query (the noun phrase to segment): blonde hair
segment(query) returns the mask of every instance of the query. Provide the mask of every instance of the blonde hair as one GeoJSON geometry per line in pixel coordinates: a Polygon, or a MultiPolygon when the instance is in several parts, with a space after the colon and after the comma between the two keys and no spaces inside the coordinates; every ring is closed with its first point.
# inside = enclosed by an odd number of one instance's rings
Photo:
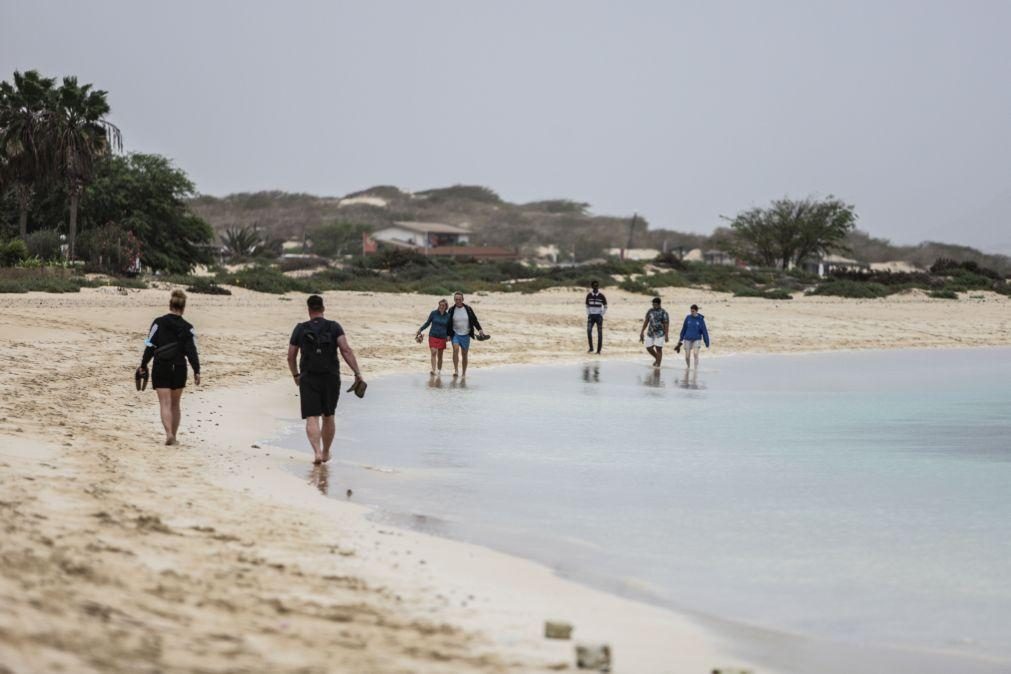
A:
{"type": "Polygon", "coordinates": [[[171,310],[175,310],[180,312],[184,311],[187,298],[185,292],[179,289],[175,289],[171,293],[169,306],[171,310]]]}

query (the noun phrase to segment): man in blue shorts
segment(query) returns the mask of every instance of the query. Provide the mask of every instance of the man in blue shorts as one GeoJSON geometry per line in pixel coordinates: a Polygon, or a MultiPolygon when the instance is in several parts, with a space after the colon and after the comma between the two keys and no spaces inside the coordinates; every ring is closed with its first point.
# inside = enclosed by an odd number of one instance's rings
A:
{"type": "Polygon", "coordinates": [[[475,337],[475,330],[483,337],[484,333],[473,309],[468,305],[464,303],[464,296],[462,292],[455,292],[454,297],[454,305],[448,310],[449,323],[448,332],[453,348],[453,360],[454,370],[453,377],[465,377],[468,365],[468,353],[471,339],[475,337]],[[462,373],[459,368],[462,353],[462,373]]]}

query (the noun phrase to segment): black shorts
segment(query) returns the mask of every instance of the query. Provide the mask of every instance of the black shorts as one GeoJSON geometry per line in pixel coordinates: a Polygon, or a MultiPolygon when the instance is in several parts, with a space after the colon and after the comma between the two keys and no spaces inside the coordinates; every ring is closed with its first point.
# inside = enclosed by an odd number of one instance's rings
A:
{"type": "Polygon", "coordinates": [[[334,416],[340,393],[340,379],[337,375],[305,373],[300,376],[299,383],[301,413],[302,419],[318,416],[334,416]]]}
{"type": "Polygon", "coordinates": [[[187,380],[187,373],[188,369],[185,362],[179,363],[155,361],[152,369],[151,376],[152,388],[157,389],[163,388],[174,389],[180,389],[184,388],[187,380]]]}

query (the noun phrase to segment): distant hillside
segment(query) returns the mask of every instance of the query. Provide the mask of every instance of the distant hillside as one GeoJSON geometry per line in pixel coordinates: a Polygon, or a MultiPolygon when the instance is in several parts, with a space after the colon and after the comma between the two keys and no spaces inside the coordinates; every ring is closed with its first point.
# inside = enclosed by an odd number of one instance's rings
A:
{"type": "MultiPolygon", "coordinates": [[[[648,223],[639,216],[633,224],[631,215],[622,217],[590,214],[588,203],[562,199],[516,204],[505,201],[490,188],[479,186],[459,185],[411,193],[384,184],[340,197],[322,197],[308,194],[279,192],[238,193],[222,197],[200,196],[190,201],[193,211],[208,221],[219,234],[231,226],[256,225],[270,236],[288,239],[300,239],[306,229],[323,222],[340,221],[357,223],[379,228],[398,220],[441,222],[471,227],[475,244],[523,247],[552,244],[579,259],[597,258],[605,248],[619,247],[654,248],[717,248],[721,231],[709,236],[648,228],[648,223]]],[[[938,256],[971,261],[1006,272],[1011,272],[1011,257],[985,254],[972,248],[948,244],[926,243],[916,246],[895,246],[888,242],[857,231],[848,242],[854,256],[870,262],[904,260],[927,268],[938,256]]]]}

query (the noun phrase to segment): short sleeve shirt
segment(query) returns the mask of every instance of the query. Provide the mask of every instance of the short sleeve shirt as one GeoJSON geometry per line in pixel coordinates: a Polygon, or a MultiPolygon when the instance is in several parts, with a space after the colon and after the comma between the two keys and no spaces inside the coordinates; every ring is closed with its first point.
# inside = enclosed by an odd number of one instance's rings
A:
{"type": "Polygon", "coordinates": [[[664,336],[664,322],[669,323],[669,316],[665,309],[659,308],[652,308],[648,311],[647,316],[649,321],[648,326],[648,336],[653,337],[664,336]]]}
{"type": "MultiPolygon", "coordinates": [[[[329,328],[332,332],[332,337],[335,344],[339,338],[345,334],[343,329],[340,324],[335,321],[329,321],[321,316],[308,321],[297,324],[294,329],[290,339],[289,344],[293,346],[301,347],[302,339],[305,331],[311,329],[310,325],[317,325],[322,322],[326,322],[329,328]]],[[[331,374],[339,374],[339,363],[336,357],[335,357],[331,374]]],[[[304,369],[304,364],[305,355],[300,353],[300,369],[304,369]]]]}

